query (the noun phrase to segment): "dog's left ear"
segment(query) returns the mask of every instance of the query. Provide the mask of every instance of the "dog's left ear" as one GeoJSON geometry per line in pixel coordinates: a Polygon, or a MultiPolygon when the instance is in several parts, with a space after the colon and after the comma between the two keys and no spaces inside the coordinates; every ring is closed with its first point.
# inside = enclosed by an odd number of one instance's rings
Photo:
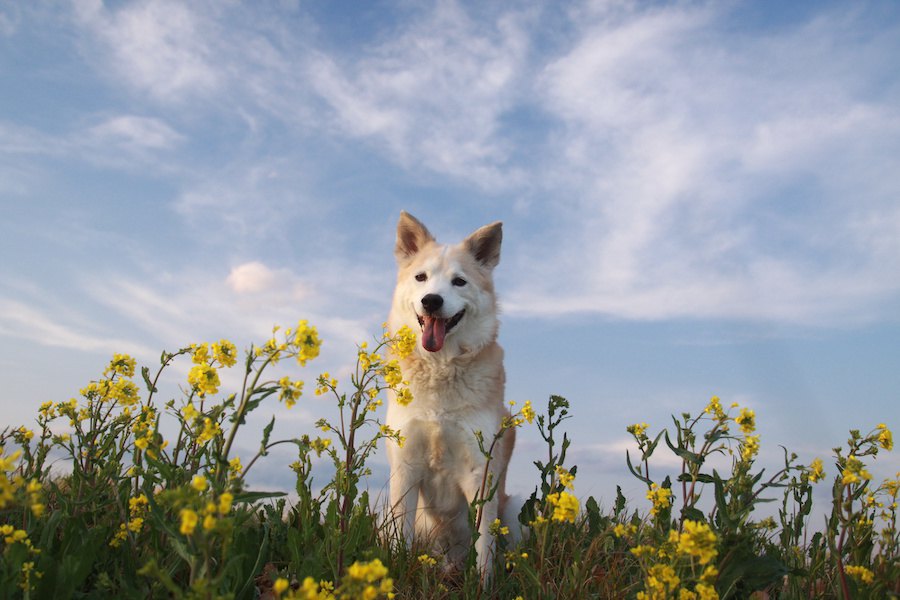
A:
{"type": "Polygon", "coordinates": [[[399,264],[403,264],[408,261],[420,251],[426,245],[435,241],[434,237],[420,221],[405,211],[401,211],[400,217],[398,223],[395,250],[395,256],[399,264]]]}
{"type": "Polygon", "coordinates": [[[502,222],[496,222],[480,228],[465,239],[463,243],[467,250],[483,265],[491,269],[497,266],[500,260],[500,251],[502,239],[502,222]]]}

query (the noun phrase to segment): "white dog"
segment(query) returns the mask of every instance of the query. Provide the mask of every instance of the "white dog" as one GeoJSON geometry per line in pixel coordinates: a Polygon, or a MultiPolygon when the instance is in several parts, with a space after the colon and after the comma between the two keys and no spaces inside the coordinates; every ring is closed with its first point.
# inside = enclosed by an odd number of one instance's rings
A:
{"type": "MultiPolygon", "coordinates": [[[[403,377],[408,380],[414,401],[404,407],[391,396],[387,414],[387,424],[407,438],[403,447],[389,442],[388,453],[391,469],[390,492],[393,516],[408,544],[413,540],[413,532],[445,552],[446,568],[459,568],[465,560],[472,538],[468,507],[484,490],[486,459],[480,451],[475,432],[482,432],[486,450],[509,413],[504,401],[503,351],[496,341],[499,326],[492,274],[499,261],[502,231],[499,221],[478,229],[458,245],[439,245],[423,224],[403,211],[398,223],[395,253],[399,268],[397,285],[388,322],[392,332],[406,325],[422,336],[413,354],[401,361],[403,377]]],[[[488,530],[497,517],[516,534],[518,527],[505,491],[505,477],[515,438],[515,428],[507,429],[494,449],[489,468],[497,493],[483,505],[476,548],[479,569],[488,574],[496,542],[488,530]]]]}

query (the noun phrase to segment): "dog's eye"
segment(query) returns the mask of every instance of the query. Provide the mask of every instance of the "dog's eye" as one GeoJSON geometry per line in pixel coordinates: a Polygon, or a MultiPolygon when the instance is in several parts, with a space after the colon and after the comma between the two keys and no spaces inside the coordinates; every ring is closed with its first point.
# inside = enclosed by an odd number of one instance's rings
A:
{"type": "Polygon", "coordinates": [[[427,277],[426,273],[422,272],[423,273],[418,273],[415,277],[416,281],[421,282],[427,281],[427,277]]]}
{"type": "Polygon", "coordinates": [[[459,277],[456,277],[452,279],[452,285],[459,287],[465,286],[468,282],[466,280],[459,277]]]}

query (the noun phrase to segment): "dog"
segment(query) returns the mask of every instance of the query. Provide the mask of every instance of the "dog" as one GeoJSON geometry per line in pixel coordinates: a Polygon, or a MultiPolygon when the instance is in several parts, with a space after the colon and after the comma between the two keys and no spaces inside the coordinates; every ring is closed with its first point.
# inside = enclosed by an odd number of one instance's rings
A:
{"type": "Polygon", "coordinates": [[[500,259],[502,225],[499,221],[480,228],[457,245],[439,245],[427,228],[410,214],[401,212],[397,228],[395,252],[399,272],[387,326],[394,332],[406,325],[421,336],[412,354],[400,361],[403,377],[407,380],[413,399],[407,406],[397,402],[396,393],[389,396],[386,424],[406,438],[402,447],[395,442],[388,443],[392,516],[409,546],[416,537],[443,553],[446,571],[461,569],[471,547],[472,534],[469,507],[489,494],[489,487],[496,485],[496,493],[482,505],[475,548],[479,570],[489,578],[496,543],[489,527],[499,517],[514,539],[519,528],[505,489],[506,472],[515,442],[515,428],[507,428],[494,448],[489,466],[491,476],[486,480],[486,460],[479,447],[475,431],[482,433],[486,451],[510,412],[504,401],[505,374],[502,349],[497,342],[499,319],[492,274],[500,259]]]}

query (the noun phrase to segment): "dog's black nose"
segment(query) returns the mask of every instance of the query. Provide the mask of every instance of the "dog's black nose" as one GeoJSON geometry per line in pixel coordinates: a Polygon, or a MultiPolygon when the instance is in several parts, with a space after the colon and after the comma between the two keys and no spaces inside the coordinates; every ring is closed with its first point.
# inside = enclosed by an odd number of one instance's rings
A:
{"type": "Polygon", "coordinates": [[[431,313],[438,311],[442,307],[443,303],[443,299],[440,295],[434,294],[426,294],[421,300],[422,305],[426,312],[431,313]]]}

